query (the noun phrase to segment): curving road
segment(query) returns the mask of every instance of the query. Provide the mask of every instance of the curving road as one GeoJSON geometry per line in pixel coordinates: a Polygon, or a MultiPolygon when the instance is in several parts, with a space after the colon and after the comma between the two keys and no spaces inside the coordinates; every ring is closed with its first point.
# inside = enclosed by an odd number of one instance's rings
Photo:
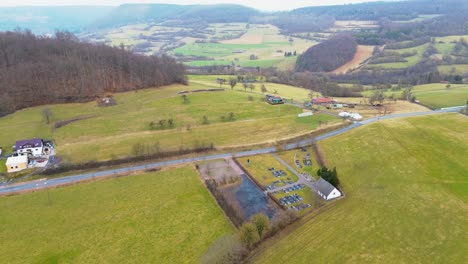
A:
{"type": "MultiPolygon", "coordinates": [[[[0,187],[0,195],[5,195],[19,192],[32,191],[74,183],[89,180],[111,176],[125,173],[134,172],[169,166],[202,161],[254,155],[272,153],[277,152],[275,147],[268,148],[258,149],[233,153],[229,153],[210,155],[191,158],[180,159],[151,163],[148,164],[117,169],[81,174],[59,178],[51,179],[45,179],[9,185],[0,187]]],[[[345,133],[357,127],[382,120],[408,117],[421,116],[453,112],[459,112],[464,106],[457,107],[445,108],[439,110],[423,112],[396,114],[372,118],[362,121],[353,123],[349,126],[312,138],[299,141],[294,143],[287,144],[282,148],[287,150],[309,145],[315,142],[319,141],[341,134],[345,133]]]]}

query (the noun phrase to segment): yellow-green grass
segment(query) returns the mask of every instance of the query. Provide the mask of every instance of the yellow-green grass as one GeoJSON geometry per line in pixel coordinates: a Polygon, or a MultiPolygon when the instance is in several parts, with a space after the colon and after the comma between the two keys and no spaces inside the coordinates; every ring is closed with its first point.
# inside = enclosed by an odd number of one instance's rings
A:
{"type": "MultiPolygon", "coordinates": [[[[267,186],[278,180],[288,181],[288,178],[295,183],[298,179],[297,175],[296,175],[289,170],[274,157],[268,154],[264,155],[260,155],[248,157],[238,158],[238,160],[243,167],[249,172],[251,176],[255,178],[258,182],[264,186],[267,186]],[[282,170],[288,175],[277,178],[273,175],[271,171],[267,170],[270,168],[275,168],[275,170],[282,170]],[[250,163],[246,162],[250,159],[250,163]]],[[[278,184],[279,187],[284,184],[278,184]]]]}
{"type": "Polygon", "coordinates": [[[15,196],[0,198],[0,236],[4,252],[0,256],[0,263],[196,263],[214,241],[222,235],[232,233],[233,228],[203,184],[192,167],[184,167],[160,172],[145,173],[140,175],[99,181],[15,196]]]}
{"type": "Polygon", "coordinates": [[[297,171],[300,173],[307,173],[315,178],[319,177],[317,175],[317,170],[321,168],[317,162],[316,155],[312,148],[310,147],[306,147],[307,151],[305,152],[299,149],[295,150],[286,151],[278,153],[278,156],[292,167],[297,171]],[[306,153],[310,153],[311,155],[312,166],[305,166],[303,162],[304,157],[308,154],[306,153]],[[301,164],[302,168],[298,168],[295,163],[295,159],[299,160],[300,164],[301,164]]]}
{"type": "Polygon", "coordinates": [[[468,118],[458,114],[447,114],[394,120],[381,122],[359,128],[349,133],[325,140],[319,144],[326,156],[329,166],[337,166],[341,183],[347,196],[316,217],[307,217],[301,221],[302,225],[292,232],[280,235],[259,253],[253,262],[260,263],[309,263],[313,261],[319,263],[407,263],[411,262],[430,263],[466,263],[468,247],[466,240],[468,229],[467,209],[468,195],[468,133],[468,118]]]}
{"type": "Polygon", "coordinates": [[[439,84],[431,84],[416,86],[413,89],[413,94],[419,101],[423,103],[431,106],[435,108],[439,108],[465,105],[466,101],[468,98],[468,85],[461,85],[451,84],[451,88],[447,89],[445,84],[439,84]]]}
{"type": "MultiPolygon", "coordinates": [[[[446,88],[447,84],[439,83],[434,83],[432,84],[419,85],[413,87],[412,93],[420,102],[430,106],[434,108],[441,108],[446,107],[459,106],[464,105],[468,97],[468,85],[458,84],[451,84],[449,89],[446,88]]],[[[404,90],[398,91],[393,91],[389,90],[383,93],[386,96],[390,96],[393,94],[394,97],[399,98],[404,90]]],[[[362,95],[369,96],[375,91],[369,90],[362,93],[364,94],[362,95]]]]}
{"type": "Polygon", "coordinates": [[[437,36],[436,41],[451,42],[458,41],[462,38],[468,39],[468,35],[455,35],[453,36],[438,37],[437,36]]]}
{"type": "Polygon", "coordinates": [[[229,65],[232,63],[245,67],[276,67],[289,70],[293,68],[296,57],[284,57],[284,52],[296,52],[300,54],[318,42],[292,37],[293,42],[289,42],[289,37],[281,34],[278,28],[271,25],[259,25],[251,24],[247,32],[239,38],[218,43],[191,43],[175,49],[172,53],[177,53],[185,55],[203,56],[212,58],[216,60],[209,60],[193,61],[186,63],[192,66],[229,65]],[[258,60],[249,60],[252,54],[257,56],[258,60]]]}
{"type": "Polygon", "coordinates": [[[3,173],[7,171],[6,168],[6,159],[1,159],[0,162],[0,173],[3,173]]]}
{"type": "Polygon", "coordinates": [[[468,74],[468,64],[459,64],[455,65],[442,65],[437,67],[438,71],[444,74],[454,74],[452,73],[459,74],[468,74]]]}
{"type": "MultiPolygon", "coordinates": [[[[310,96],[310,90],[294,86],[274,83],[265,82],[259,81],[260,82],[254,83],[255,87],[254,93],[261,93],[261,89],[262,83],[267,90],[266,94],[274,94],[276,90],[278,96],[283,97],[287,99],[292,99],[297,102],[301,103],[309,100],[310,96]]],[[[229,82],[229,78],[237,78],[237,76],[223,75],[189,75],[188,77],[190,82],[196,84],[211,86],[215,87],[219,87],[219,84],[216,82],[217,78],[224,78],[227,82],[222,87],[226,89],[230,89],[229,82]]],[[[234,89],[234,90],[239,91],[245,91],[243,87],[242,83],[238,82],[234,89]]],[[[250,93],[250,88],[246,90],[250,93]]]]}
{"type": "Polygon", "coordinates": [[[131,156],[133,146],[138,143],[152,145],[159,141],[161,151],[177,150],[181,147],[192,148],[201,144],[213,144],[217,147],[270,142],[283,138],[306,133],[317,128],[319,121],[333,121],[337,118],[320,114],[309,118],[298,118],[297,114],[303,111],[299,108],[289,105],[273,106],[261,101],[263,95],[235,91],[195,93],[188,95],[189,103],[185,104],[177,92],[187,90],[210,87],[202,84],[194,84],[190,86],[175,85],[157,89],[151,89],[115,94],[117,105],[110,107],[98,107],[95,102],[80,104],[65,104],[44,106],[25,109],[0,119],[0,129],[2,133],[0,140],[0,146],[4,146],[5,150],[17,140],[28,138],[39,137],[56,140],[58,155],[63,157],[65,161],[78,162],[94,160],[106,160],[131,156]],[[40,112],[47,107],[53,114],[53,121],[68,120],[84,116],[90,118],[71,123],[53,131],[52,124],[46,125],[40,112]],[[159,129],[158,120],[172,118],[175,122],[175,128],[159,129]],[[234,121],[222,121],[222,115],[227,120],[230,112],[234,112],[234,121]],[[203,116],[208,116],[209,124],[202,124],[203,116]],[[156,130],[150,130],[149,123],[154,121],[156,130]],[[255,101],[249,101],[247,96],[252,96],[255,101]]]}
{"type": "Polygon", "coordinates": [[[369,64],[365,67],[372,68],[381,67],[387,69],[399,69],[406,68],[412,66],[413,66],[419,62],[423,58],[423,54],[426,49],[427,49],[428,45],[429,44],[426,44],[415,47],[408,48],[402,49],[387,49],[390,51],[395,51],[401,54],[408,52],[416,51],[418,53],[417,54],[409,57],[405,57],[406,62],[381,63],[379,64],[369,64]]]}

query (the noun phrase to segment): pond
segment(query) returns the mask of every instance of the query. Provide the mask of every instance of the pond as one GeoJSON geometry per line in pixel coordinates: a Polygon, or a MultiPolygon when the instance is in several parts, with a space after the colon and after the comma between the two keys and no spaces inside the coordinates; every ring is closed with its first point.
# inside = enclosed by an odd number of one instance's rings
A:
{"type": "Polygon", "coordinates": [[[255,184],[246,174],[242,174],[242,183],[226,188],[224,191],[234,195],[243,213],[244,219],[248,220],[252,216],[258,213],[264,213],[271,219],[280,208],[259,188],[255,184]]]}

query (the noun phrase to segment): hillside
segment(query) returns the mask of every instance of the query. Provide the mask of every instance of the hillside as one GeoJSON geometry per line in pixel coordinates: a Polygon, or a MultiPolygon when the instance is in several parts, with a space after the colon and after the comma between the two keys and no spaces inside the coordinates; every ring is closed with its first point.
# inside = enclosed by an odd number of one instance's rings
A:
{"type": "Polygon", "coordinates": [[[345,35],[337,36],[310,48],[298,58],[296,65],[296,71],[325,72],[332,71],[336,69],[351,60],[352,60],[357,49],[357,43],[351,36],[345,35]]]}
{"type": "Polygon", "coordinates": [[[161,22],[173,22],[184,23],[188,26],[199,26],[205,23],[218,23],[241,22],[247,22],[251,16],[258,14],[258,11],[244,6],[228,4],[212,5],[186,5],[164,4],[124,4],[115,9],[108,15],[101,18],[92,25],[97,28],[114,27],[134,23],[161,22]],[[198,22],[194,24],[195,20],[198,22]]]}
{"type": "Polygon", "coordinates": [[[37,37],[29,32],[6,32],[0,34],[0,89],[1,93],[0,104],[0,116],[25,107],[53,103],[63,103],[89,101],[108,92],[127,91],[147,87],[154,87],[185,82],[184,75],[184,67],[171,58],[164,56],[160,57],[136,55],[124,50],[101,45],[94,45],[79,42],[74,36],[68,33],[58,32],[54,38],[42,37],[37,37]]]}
{"type": "Polygon", "coordinates": [[[467,230],[468,174],[468,161],[466,153],[468,146],[467,134],[468,124],[466,117],[456,114],[450,114],[394,120],[377,123],[359,128],[349,133],[321,142],[320,145],[330,166],[336,166],[347,197],[317,216],[306,217],[298,228],[275,239],[261,251],[255,263],[310,263],[311,259],[319,263],[466,263],[468,246],[465,242],[467,230]]]}

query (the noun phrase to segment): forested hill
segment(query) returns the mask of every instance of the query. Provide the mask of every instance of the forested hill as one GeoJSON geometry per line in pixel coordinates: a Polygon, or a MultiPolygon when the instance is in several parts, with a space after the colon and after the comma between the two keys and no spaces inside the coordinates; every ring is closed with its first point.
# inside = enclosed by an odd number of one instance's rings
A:
{"type": "Polygon", "coordinates": [[[339,35],[310,48],[298,58],[296,65],[296,71],[325,72],[333,71],[353,58],[357,48],[357,44],[353,37],[348,35],[339,35]]]}
{"type": "Polygon", "coordinates": [[[58,32],[54,38],[38,37],[29,32],[2,32],[0,36],[0,116],[21,108],[43,104],[56,103],[78,102],[91,100],[108,92],[116,92],[132,90],[148,87],[154,87],[185,82],[185,70],[183,65],[179,64],[172,58],[165,56],[160,57],[136,55],[122,49],[99,45],[80,43],[71,33],[58,32]]]}
{"type": "Polygon", "coordinates": [[[187,5],[165,4],[125,4],[116,8],[108,15],[103,17],[95,22],[92,26],[98,28],[119,26],[134,23],[160,22],[175,21],[186,21],[184,22],[197,21],[203,23],[220,23],[243,22],[248,22],[252,16],[259,14],[258,10],[240,5],[230,4],[204,5],[187,5]]]}

